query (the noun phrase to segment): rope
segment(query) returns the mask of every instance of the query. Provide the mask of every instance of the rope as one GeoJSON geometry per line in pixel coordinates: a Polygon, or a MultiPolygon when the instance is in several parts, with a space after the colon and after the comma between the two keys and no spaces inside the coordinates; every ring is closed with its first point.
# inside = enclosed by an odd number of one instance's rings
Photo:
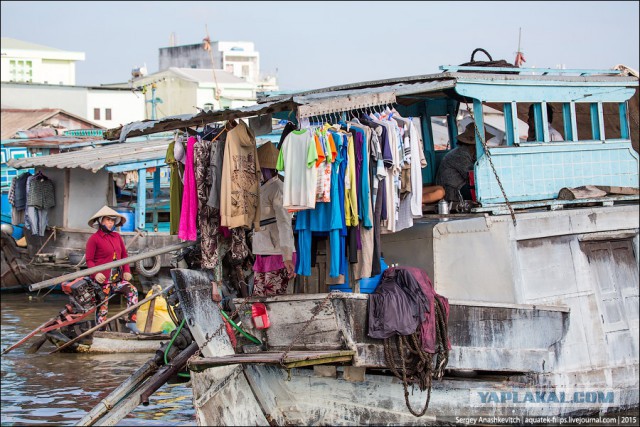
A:
{"type": "Polygon", "coordinates": [[[32,264],[35,260],[37,255],[39,255],[40,254],[42,250],[50,240],[50,239],[56,235],[56,233],[57,227],[53,226],[52,228],[51,226],[52,231],[50,235],[47,239],[39,249],[31,260],[28,265],[32,264]]]}
{"type": "Polygon", "coordinates": [[[422,417],[428,409],[431,395],[432,379],[442,380],[448,360],[448,330],[445,317],[445,311],[441,301],[437,297],[434,304],[436,325],[436,359],[434,364],[433,354],[424,351],[421,344],[420,333],[421,326],[419,325],[414,333],[407,336],[394,335],[384,340],[384,352],[387,368],[398,378],[402,381],[406,406],[415,417],[422,417]],[[409,393],[408,388],[409,384],[418,386],[421,391],[427,391],[426,401],[422,410],[418,411],[413,408],[409,400],[409,393]],[[401,366],[397,367],[396,358],[400,358],[401,366]],[[395,347],[396,353],[391,347],[395,347]]]}

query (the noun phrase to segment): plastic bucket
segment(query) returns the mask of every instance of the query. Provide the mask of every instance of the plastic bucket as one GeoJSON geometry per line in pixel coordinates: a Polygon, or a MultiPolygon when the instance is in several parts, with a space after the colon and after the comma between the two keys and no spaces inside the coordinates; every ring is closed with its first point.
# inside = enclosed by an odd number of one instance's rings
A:
{"type": "Polygon", "coordinates": [[[135,211],[133,208],[123,207],[112,207],[115,211],[123,215],[126,219],[125,223],[121,228],[120,226],[120,231],[135,231],[135,211]]]}
{"type": "Polygon", "coordinates": [[[375,276],[368,278],[362,278],[360,281],[360,293],[374,293],[380,281],[383,273],[389,266],[385,263],[384,258],[380,258],[381,269],[381,273],[375,276]]]}

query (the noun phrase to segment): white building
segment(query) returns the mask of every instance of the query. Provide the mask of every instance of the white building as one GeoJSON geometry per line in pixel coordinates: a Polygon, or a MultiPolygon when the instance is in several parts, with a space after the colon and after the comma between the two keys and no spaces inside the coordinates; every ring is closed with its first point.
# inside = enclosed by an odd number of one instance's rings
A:
{"type": "Polygon", "coordinates": [[[86,58],[84,52],[72,52],[5,37],[1,37],[1,56],[1,71],[0,80],[4,82],[19,82],[64,85],[74,85],[76,78],[75,65],[76,61],[82,61],[86,58]]]}
{"type": "Polygon", "coordinates": [[[162,71],[174,67],[178,68],[209,69],[213,68],[225,71],[248,82],[255,84],[257,91],[278,90],[276,76],[272,74],[261,74],[260,63],[260,55],[253,42],[241,41],[214,41],[210,43],[211,50],[204,50],[203,43],[159,48],[159,70],[162,71]]]}
{"type": "Polygon", "coordinates": [[[134,92],[128,88],[99,87],[83,86],[71,86],[29,83],[15,83],[1,82],[0,87],[2,94],[2,108],[35,109],[61,109],[95,123],[106,128],[113,128],[131,122],[145,119],[145,98],[143,94],[134,92]]]}
{"type": "Polygon", "coordinates": [[[201,110],[215,110],[229,108],[236,108],[256,104],[256,85],[222,70],[183,68],[171,68],[145,76],[134,79],[128,83],[134,89],[145,87],[147,88],[144,95],[147,106],[147,118],[153,118],[152,109],[154,105],[151,101],[154,97],[153,84],[155,88],[155,118],[184,114],[193,114],[201,110]]]}

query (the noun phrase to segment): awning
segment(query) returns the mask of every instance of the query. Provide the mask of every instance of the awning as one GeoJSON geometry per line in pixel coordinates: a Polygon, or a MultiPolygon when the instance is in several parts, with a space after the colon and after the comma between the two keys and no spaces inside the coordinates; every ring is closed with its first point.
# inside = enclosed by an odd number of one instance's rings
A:
{"type": "Polygon", "coordinates": [[[402,102],[401,97],[411,98],[412,96],[436,92],[454,87],[456,81],[450,78],[444,79],[441,75],[437,75],[438,79],[425,82],[403,82],[375,87],[357,88],[350,88],[343,90],[313,91],[290,95],[280,96],[275,100],[251,106],[234,109],[201,112],[196,114],[171,116],[156,120],[148,120],[129,123],[121,127],[107,130],[104,137],[111,140],[117,139],[123,142],[126,138],[195,126],[202,126],[212,123],[285,111],[294,111],[298,117],[309,117],[319,114],[327,114],[380,105],[402,102]]]}
{"type": "Polygon", "coordinates": [[[41,167],[54,168],[80,168],[90,170],[94,173],[102,169],[106,169],[112,172],[120,172],[164,165],[167,148],[172,139],[162,138],[156,138],[146,141],[117,143],[99,147],[89,147],[74,151],[43,156],[38,156],[8,160],[7,165],[16,169],[41,167]]]}

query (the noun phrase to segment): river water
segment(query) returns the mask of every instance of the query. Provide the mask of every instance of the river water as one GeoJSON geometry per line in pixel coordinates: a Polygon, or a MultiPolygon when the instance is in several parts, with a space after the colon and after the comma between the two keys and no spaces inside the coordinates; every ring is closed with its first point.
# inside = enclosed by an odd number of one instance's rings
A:
{"type": "MultiPolygon", "coordinates": [[[[73,425],[150,358],[152,354],[85,354],[63,353],[47,354],[55,347],[47,341],[36,354],[25,354],[25,350],[34,342],[33,337],[22,346],[1,357],[1,425],[73,425]]],[[[1,295],[1,348],[5,349],[60,312],[68,300],[68,296],[56,294],[35,298],[25,294],[1,295]]],[[[169,385],[165,384],[151,397],[149,406],[139,406],[117,425],[196,425],[195,412],[193,408],[191,389],[183,384],[169,385]]],[[[109,312],[114,314],[125,308],[117,303],[110,303],[109,312]]]]}

